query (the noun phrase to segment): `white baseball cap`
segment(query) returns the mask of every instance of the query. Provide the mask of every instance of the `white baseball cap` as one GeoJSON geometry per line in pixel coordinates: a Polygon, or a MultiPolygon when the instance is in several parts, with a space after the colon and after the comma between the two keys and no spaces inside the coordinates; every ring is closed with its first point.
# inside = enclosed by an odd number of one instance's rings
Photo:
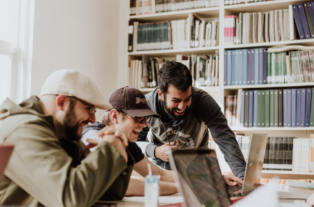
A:
{"type": "Polygon", "coordinates": [[[96,108],[103,109],[111,109],[112,107],[107,101],[100,91],[96,85],[90,78],[83,74],[77,71],[73,70],[66,69],[62,69],[54,72],[47,78],[41,90],[40,96],[47,95],[57,95],[57,94],[75,97],[82,100],[94,105],[96,108]]]}

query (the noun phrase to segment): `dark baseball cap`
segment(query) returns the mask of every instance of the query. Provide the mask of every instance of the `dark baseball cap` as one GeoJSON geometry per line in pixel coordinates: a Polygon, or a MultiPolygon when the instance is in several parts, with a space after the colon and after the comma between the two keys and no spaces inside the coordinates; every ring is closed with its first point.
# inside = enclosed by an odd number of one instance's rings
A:
{"type": "Polygon", "coordinates": [[[139,90],[131,87],[125,86],[114,91],[110,96],[108,101],[112,106],[113,109],[116,109],[121,110],[126,113],[133,116],[137,117],[141,117],[150,116],[159,117],[159,115],[151,110],[147,104],[147,103],[146,99],[143,93],[139,90]]]}

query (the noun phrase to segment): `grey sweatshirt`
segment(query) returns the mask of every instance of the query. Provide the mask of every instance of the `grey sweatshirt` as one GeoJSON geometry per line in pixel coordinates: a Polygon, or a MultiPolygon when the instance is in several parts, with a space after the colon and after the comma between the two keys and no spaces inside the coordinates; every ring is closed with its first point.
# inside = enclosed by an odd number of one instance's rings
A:
{"type": "Polygon", "coordinates": [[[155,148],[166,143],[174,141],[176,136],[178,141],[178,148],[208,148],[209,130],[215,142],[219,147],[222,152],[234,175],[242,179],[244,178],[245,168],[246,163],[236,140],[234,134],[227,124],[227,121],[220,108],[213,98],[207,93],[197,88],[192,87],[192,103],[187,112],[184,119],[180,121],[173,120],[165,111],[161,102],[158,97],[157,89],[154,91],[146,95],[147,102],[151,110],[161,115],[161,118],[152,118],[147,127],[140,132],[137,143],[141,148],[144,155],[153,159],[151,160],[160,167],[166,169],[170,169],[169,163],[155,157],[155,148]]]}

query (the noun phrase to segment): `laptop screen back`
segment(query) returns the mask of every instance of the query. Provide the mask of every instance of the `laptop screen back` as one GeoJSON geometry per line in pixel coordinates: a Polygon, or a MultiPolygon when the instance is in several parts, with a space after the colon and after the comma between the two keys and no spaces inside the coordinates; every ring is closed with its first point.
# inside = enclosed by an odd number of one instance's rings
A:
{"type": "Polygon", "coordinates": [[[224,180],[220,171],[217,159],[208,154],[212,151],[208,150],[187,149],[185,150],[175,150],[170,158],[171,168],[177,172],[177,178],[179,181],[182,193],[186,202],[187,206],[213,206],[222,207],[229,206],[230,202],[229,197],[224,180]]]}
{"type": "Polygon", "coordinates": [[[248,159],[246,166],[244,183],[242,191],[242,195],[246,195],[252,191],[257,187],[260,185],[260,180],[261,178],[264,159],[266,149],[267,139],[267,134],[253,134],[252,137],[249,154],[248,159]]]}
{"type": "Polygon", "coordinates": [[[10,157],[12,153],[14,146],[15,145],[0,145],[0,182],[4,173],[4,171],[8,163],[10,157]]]}

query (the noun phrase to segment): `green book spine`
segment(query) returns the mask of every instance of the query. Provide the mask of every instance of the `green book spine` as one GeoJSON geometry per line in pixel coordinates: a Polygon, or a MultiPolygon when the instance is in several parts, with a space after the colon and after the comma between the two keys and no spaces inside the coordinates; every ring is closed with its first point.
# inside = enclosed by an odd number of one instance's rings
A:
{"type": "Polygon", "coordinates": [[[278,97],[278,127],[283,127],[283,91],[282,89],[278,89],[278,95],[277,93],[278,97]]]}
{"type": "Polygon", "coordinates": [[[264,127],[265,123],[264,122],[265,119],[264,118],[264,90],[258,90],[257,93],[257,127],[264,127]]]}
{"type": "Polygon", "coordinates": [[[267,84],[272,84],[272,73],[271,75],[272,69],[272,53],[267,53],[267,84]]]}
{"type": "Polygon", "coordinates": [[[274,127],[275,125],[274,126],[275,120],[275,116],[274,107],[274,103],[275,95],[274,90],[270,90],[270,103],[269,101],[270,105],[270,114],[269,112],[270,116],[270,127],[274,127]]]}
{"type": "Polygon", "coordinates": [[[312,92],[311,103],[311,111],[310,114],[311,112],[310,117],[310,126],[313,127],[314,127],[314,88],[312,88],[312,92]]]}
{"type": "Polygon", "coordinates": [[[246,90],[244,93],[244,111],[245,109],[244,114],[244,127],[249,127],[249,123],[248,125],[249,121],[249,92],[246,90]]]}
{"type": "Polygon", "coordinates": [[[265,102],[265,127],[270,127],[270,123],[269,125],[270,121],[270,90],[264,90],[265,96],[264,98],[265,102]]]}
{"type": "Polygon", "coordinates": [[[278,110],[279,112],[278,105],[278,95],[279,93],[277,89],[275,90],[274,91],[274,127],[278,127],[278,120],[279,122],[278,115],[279,115],[278,110]]]}

